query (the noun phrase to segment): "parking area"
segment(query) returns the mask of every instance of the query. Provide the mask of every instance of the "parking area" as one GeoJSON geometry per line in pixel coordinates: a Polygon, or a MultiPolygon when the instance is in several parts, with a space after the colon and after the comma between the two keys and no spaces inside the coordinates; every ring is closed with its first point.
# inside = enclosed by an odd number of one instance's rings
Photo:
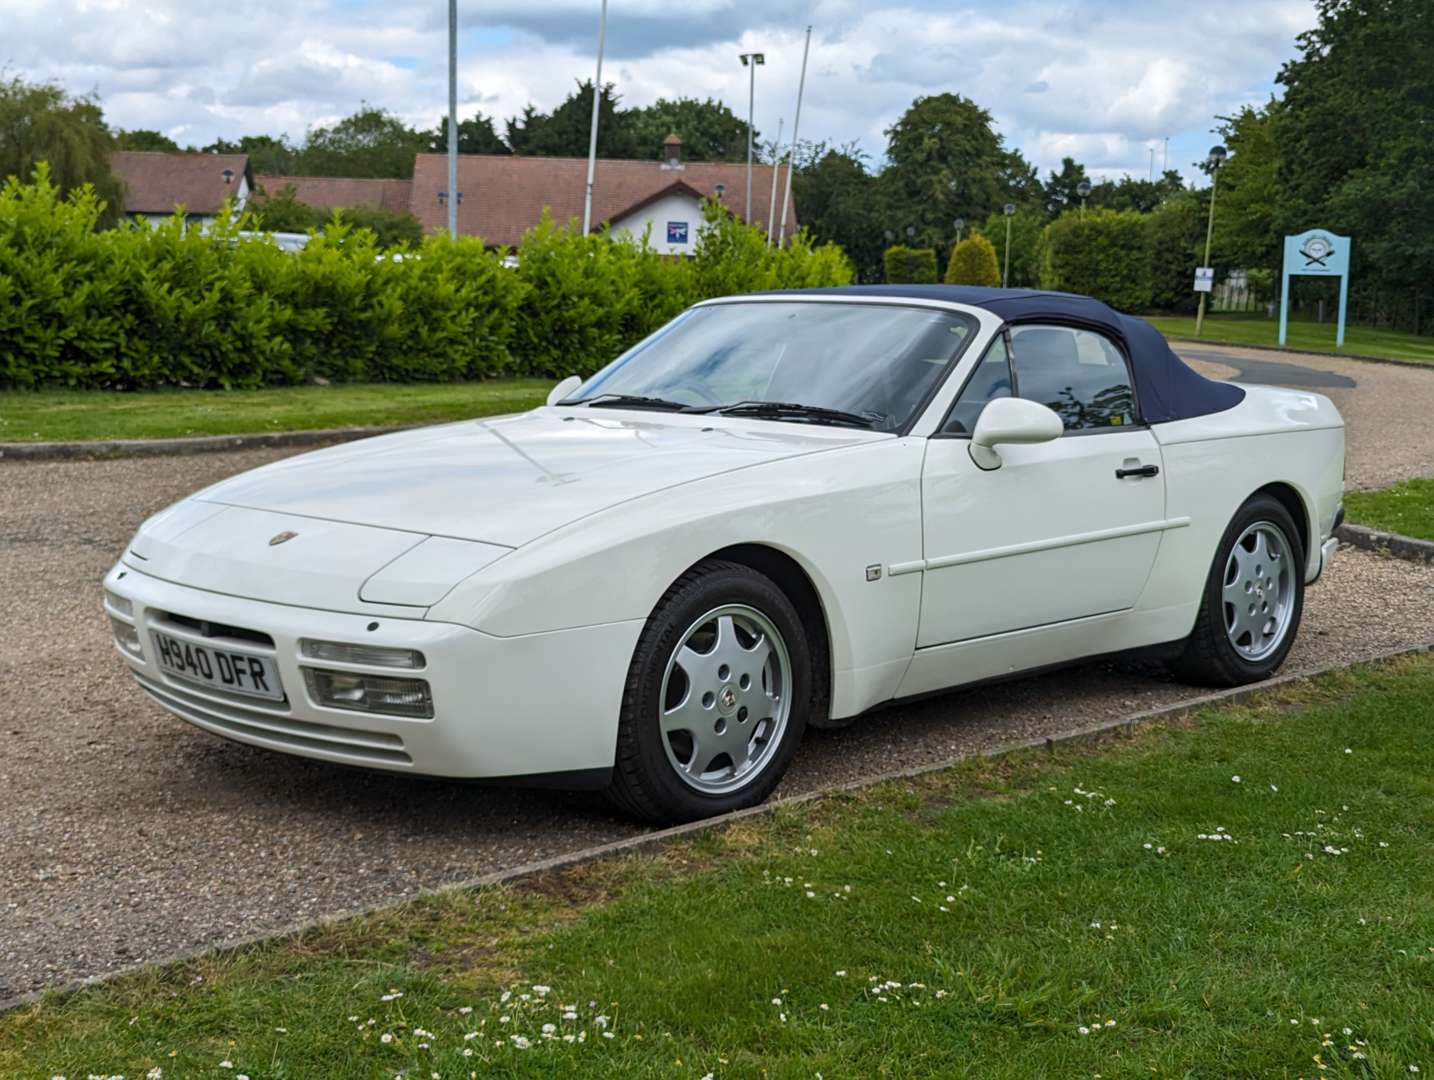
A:
{"type": "MultiPolygon", "coordinates": [[[[0,465],[0,688],[0,1000],[49,984],[296,924],[637,832],[593,795],[513,791],[347,770],[222,742],[167,716],[135,691],[114,652],[99,604],[99,580],[142,518],[201,486],[293,451],[269,450],[170,458],[0,465]]],[[[782,790],[797,792],[1172,703],[1196,693],[1153,670],[1098,664],[1054,675],[969,691],[871,714],[844,732],[811,734],[782,790]]],[[[1379,486],[1407,476],[1434,474],[1434,427],[1426,421],[1434,371],[1216,347],[1181,348],[1208,373],[1312,388],[1335,398],[1350,423],[1349,485],[1379,486]]],[[[1434,640],[1434,569],[1346,550],[1310,596],[1303,628],[1286,670],[1298,671],[1434,640]]]]}

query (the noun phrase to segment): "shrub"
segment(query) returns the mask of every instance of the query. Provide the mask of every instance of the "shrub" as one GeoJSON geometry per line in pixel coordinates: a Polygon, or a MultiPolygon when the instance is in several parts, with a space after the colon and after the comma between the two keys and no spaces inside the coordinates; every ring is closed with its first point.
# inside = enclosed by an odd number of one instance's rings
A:
{"type": "Polygon", "coordinates": [[[1198,201],[1190,196],[1181,194],[1145,217],[1151,286],[1150,305],[1159,310],[1193,312],[1197,302],[1197,295],[1193,290],[1194,269],[1198,264],[1204,237],[1204,222],[1198,201]]]}
{"type": "Polygon", "coordinates": [[[912,283],[921,284],[936,283],[938,279],[936,253],[934,249],[925,248],[919,249],[897,245],[887,249],[884,255],[885,276],[887,283],[896,284],[912,283]]]}
{"type": "Polygon", "coordinates": [[[985,237],[977,232],[953,246],[945,276],[945,283],[954,285],[997,286],[1001,285],[1001,276],[994,245],[985,237]]]}
{"type": "Polygon", "coordinates": [[[1148,240],[1143,216],[1136,212],[1088,211],[1083,218],[1073,211],[1064,214],[1046,227],[1043,237],[1041,284],[1043,288],[1091,295],[1122,311],[1139,312],[1148,309],[1152,294],[1148,240]]]}
{"type": "Polygon", "coordinates": [[[588,235],[545,219],[521,241],[516,269],[504,265],[507,249],[490,250],[477,238],[450,239],[442,232],[387,252],[374,232],[336,217],[299,252],[286,252],[261,237],[240,235],[253,221],[222,214],[206,231],[186,226],[181,218],[95,231],[103,205],[87,187],[61,198],[42,167],[30,185],[11,178],[0,190],[0,387],[67,386],[126,389],[166,386],[243,387],[325,380],[407,381],[477,379],[507,374],[559,376],[590,373],[699,298],[767,289],[848,284],[853,268],[834,245],[813,246],[803,233],[787,248],[769,248],[762,232],[711,209],[693,260],[660,255],[645,243],[588,235]]]}
{"type": "Polygon", "coordinates": [[[990,239],[995,252],[1002,279],[1012,288],[1038,288],[1040,284],[1040,248],[1045,216],[1037,210],[1022,208],[1008,219],[1002,212],[992,213],[979,231],[990,239]],[[1009,271],[1007,273],[1006,240],[1008,223],[1010,227],[1009,271]]]}

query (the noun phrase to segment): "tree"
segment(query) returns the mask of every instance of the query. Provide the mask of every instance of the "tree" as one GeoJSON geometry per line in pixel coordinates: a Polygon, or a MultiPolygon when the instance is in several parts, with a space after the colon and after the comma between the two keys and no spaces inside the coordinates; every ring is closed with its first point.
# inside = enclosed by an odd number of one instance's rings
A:
{"type": "Polygon", "coordinates": [[[160,132],[147,129],[136,129],[128,131],[120,130],[115,131],[115,149],[127,151],[179,152],[181,148],[175,141],[160,132]]]}
{"type": "Polygon", "coordinates": [[[1078,163],[1070,155],[1062,158],[1060,172],[1051,171],[1045,185],[1045,205],[1049,216],[1057,217],[1068,209],[1078,209],[1082,203],[1076,188],[1081,184],[1090,182],[1084,166],[1078,163]]]}
{"type": "MultiPolygon", "coordinates": [[[[480,112],[471,117],[458,121],[458,153],[463,154],[489,154],[506,155],[512,152],[495,130],[493,119],[480,112]]],[[[448,122],[445,116],[427,135],[427,151],[434,153],[446,153],[448,149],[448,122]]]]}
{"type": "Polygon", "coordinates": [[[1434,23],[1427,4],[1410,0],[1316,0],[1317,26],[1299,37],[1300,55],[1285,64],[1277,79],[1285,88],[1284,101],[1273,130],[1281,198],[1274,222],[1277,235],[1321,226],[1353,236],[1354,286],[1397,291],[1404,296],[1424,294],[1434,276],[1434,140],[1428,135],[1434,128],[1434,23]]]}
{"type": "Polygon", "coordinates": [[[428,148],[425,135],[410,128],[386,110],[365,104],[358,112],[330,127],[312,129],[298,157],[298,163],[304,174],[345,177],[406,178],[413,176],[415,154],[428,148]]]}
{"type": "Polygon", "coordinates": [[[1247,106],[1234,116],[1222,118],[1218,132],[1230,155],[1218,176],[1218,211],[1215,217],[1213,245],[1222,265],[1232,268],[1278,270],[1281,257],[1281,237],[1275,221],[1281,199],[1279,176],[1280,163],[1274,132],[1280,112],[1280,104],[1274,98],[1262,110],[1247,106]]]}
{"type": "Polygon", "coordinates": [[[1117,180],[1105,180],[1093,186],[1088,202],[1089,206],[1121,212],[1151,213],[1169,197],[1184,190],[1184,182],[1177,170],[1166,170],[1158,181],[1142,180],[1126,175],[1117,180]]]}
{"type": "MultiPolygon", "coordinates": [[[[593,99],[593,82],[586,80],[578,84],[577,90],[549,114],[539,112],[530,104],[520,117],[508,120],[506,126],[507,143],[514,154],[548,156],[586,157],[588,153],[593,99]]],[[[636,156],[636,143],[627,114],[618,109],[620,98],[615,94],[613,84],[608,83],[603,86],[599,107],[598,157],[631,158],[636,156]]]]}
{"type": "Polygon", "coordinates": [[[986,110],[960,95],[948,93],[918,98],[888,131],[887,163],[880,176],[884,210],[894,231],[915,225],[919,241],[944,247],[955,239],[954,219],[981,220],[1007,202],[1023,202],[1032,197],[1036,185],[1033,170],[1003,145],[986,110]]]}
{"type": "MultiPolygon", "coordinates": [[[[1160,208],[1144,217],[1149,257],[1151,291],[1150,304],[1157,310],[1192,312],[1196,304],[1196,295],[1193,290],[1193,272],[1202,256],[1208,200],[1189,191],[1168,200],[1160,208]]],[[[1221,203],[1224,198],[1222,177],[1221,203]]]]}
{"type": "Polygon", "coordinates": [[[247,154],[252,172],[263,175],[293,175],[301,173],[299,162],[299,150],[289,143],[286,136],[257,135],[245,136],[233,141],[220,138],[200,149],[206,153],[247,154]]]}
{"type": "Polygon", "coordinates": [[[995,287],[1001,284],[1001,276],[995,248],[987,238],[979,233],[974,233],[954,246],[950,258],[944,280],[947,284],[995,287]]]}
{"type": "Polygon", "coordinates": [[[396,212],[370,207],[342,208],[331,213],[298,201],[296,187],[290,183],[278,192],[264,192],[251,201],[249,207],[258,226],[266,231],[293,232],[322,231],[333,222],[340,222],[351,227],[369,230],[376,235],[380,247],[387,248],[403,244],[417,245],[423,238],[422,224],[409,212],[396,212]]]}
{"type": "Polygon", "coordinates": [[[111,225],[123,214],[124,186],[110,170],[108,161],[115,142],[103,119],[100,103],[93,96],[71,97],[56,83],[28,83],[17,76],[0,80],[0,181],[12,176],[28,183],[40,162],[48,163],[50,181],[64,196],[88,183],[105,205],[99,224],[111,225]]]}
{"type": "Polygon", "coordinates": [[[794,197],[801,213],[802,224],[817,242],[832,242],[842,247],[853,262],[861,280],[871,282],[883,280],[883,228],[878,202],[878,182],[867,169],[863,153],[856,144],[834,149],[820,143],[814,161],[800,156],[793,180],[794,197]]]}
{"type": "MultiPolygon", "coordinates": [[[[674,100],[660,99],[652,105],[627,111],[623,117],[623,123],[630,126],[635,144],[635,157],[656,160],[661,155],[663,140],[674,132],[683,140],[683,157],[695,161],[745,161],[747,149],[747,122],[722,103],[711,99],[680,98],[674,100]]],[[[760,132],[753,131],[754,158],[760,146],[760,132]]]]}

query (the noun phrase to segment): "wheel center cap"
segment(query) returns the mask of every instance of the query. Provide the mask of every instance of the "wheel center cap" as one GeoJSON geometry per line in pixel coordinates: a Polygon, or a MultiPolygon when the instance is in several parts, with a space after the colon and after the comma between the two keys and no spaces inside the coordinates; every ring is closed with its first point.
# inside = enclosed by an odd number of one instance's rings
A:
{"type": "Polygon", "coordinates": [[[731,685],[724,685],[717,695],[717,702],[719,710],[723,715],[727,715],[735,711],[737,704],[737,694],[731,685]]]}

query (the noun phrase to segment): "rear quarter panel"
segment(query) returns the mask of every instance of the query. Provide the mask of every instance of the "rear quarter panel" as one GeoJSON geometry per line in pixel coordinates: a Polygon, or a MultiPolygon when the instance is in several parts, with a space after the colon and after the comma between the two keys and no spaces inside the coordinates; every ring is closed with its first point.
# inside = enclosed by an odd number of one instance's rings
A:
{"type": "Polygon", "coordinates": [[[1343,421],[1333,403],[1320,394],[1252,385],[1241,405],[1217,414],[1152,427],[1160,443],[1166,478],[1167,518],[1189,517],[1190,526],[1166,533],[1140,607],[1157,609],[1197,600],[1209,572],[1220,539],[1238,507],[1260,488],[1283,483],[1297,493],[1304,508],[1306,580],[1312,580],[1320,570],[1320,543],[1331,535],[1343,495],[1345,439],[1343,421]]]}

